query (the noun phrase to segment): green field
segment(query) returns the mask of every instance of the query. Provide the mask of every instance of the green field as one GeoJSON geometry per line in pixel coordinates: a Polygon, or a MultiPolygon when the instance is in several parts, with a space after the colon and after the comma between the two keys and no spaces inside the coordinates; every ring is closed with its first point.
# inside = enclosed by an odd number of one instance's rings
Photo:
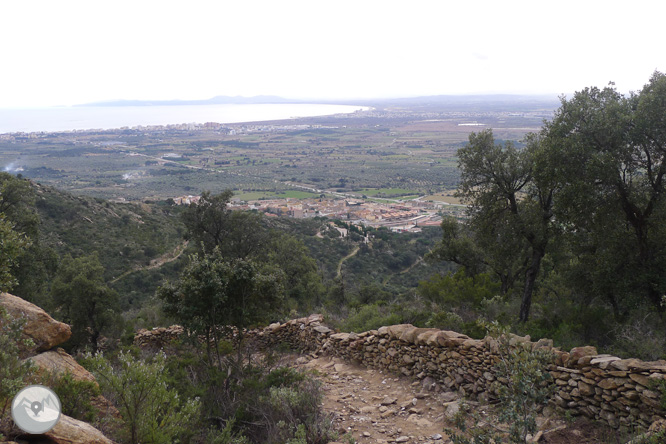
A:
{"type": "Polygon", "coordinates": [[[390,197],[397,196],[414,195],[414,197],[418,197],[414,194],[414,190],[401,188],[382,188],[378,189],[365,189],[361,192],[365,195],[371,197],[375,197],[379,195],[382,197],[390,197]]]}
{"type": "Polygon", "coordinates": [[[302,191],[292,190],[281,192],[264,192],[260,191],[256,192],[238,192],[234,194],[234,198],[237,198],[246,201],[259,200],[263,199],[286,198],[303,199],[319,197],[319,194],[302,191]]]}

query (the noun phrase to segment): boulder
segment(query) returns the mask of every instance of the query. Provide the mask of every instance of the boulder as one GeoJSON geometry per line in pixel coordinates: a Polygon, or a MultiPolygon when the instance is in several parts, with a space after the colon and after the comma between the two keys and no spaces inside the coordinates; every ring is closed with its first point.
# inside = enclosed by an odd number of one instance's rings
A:
{"type": "Polygon", "coordinates": [[[569,355],[568,364],[576,364],[580,358],[588,356],[597,356],[598,354],[597,349],[593,346],[585,346],[581,347],[576,347],[571,350],[569,355]]]}
{"type": "Polygon", "coordinates": [[[113,444],[115,443],[105,436],[100,431],[89,424],[75,419],[65,415],[61,415],[60,419],[54,428],[45,435],[54,442],[58,444],[113,444]]]}
{"type": "Polygon", "coordinates": [[[423,328],[419,328],[413,327],[415,328],[409,328],[405,330],[402,334],[399,339],[405,342],[412,343],[416,343],[418,336],[424,333],[429,332],[438,331],[437,329],[423,328]]]}
{"type": "Polygon", "coordinates": [[[313,328],[313,330],[321,334],[326,334],[332,331],[331,330],[331,329],[325,326],[321,325],[313,328]]]}
{"type": "Polygon", "coordinates": [[[41,369],[48,371],[57,375],[61,375],[65,373],[70,373],[75,380],[84,381],[96,382],[92,374],[80,365],[68,354],[61,348],[41,353],[28,359],[32,361],[35,365],[41,369]]]}
{"type": "Polygon", "coordinates": [[[48,350],[68,340],[71,335],[71,329],[69,325],[55,320],[39,307],[20,298],[7,293],[0,293],[0,306],[4,307],[8,314],[14,318],[24,317],[25,323],[23,330],[24,335],[33,340],[35,345],[32,351],[39,352],[48,350]]]}
{"type": "Polygon", "coordinates": [[[402,335],[406,330],[411,329],[415,329],[415,327],[411,324],[398,324],[396,325],[388,326],[388,335],[391,337],[395,339],[400,339],[402,335]]]}

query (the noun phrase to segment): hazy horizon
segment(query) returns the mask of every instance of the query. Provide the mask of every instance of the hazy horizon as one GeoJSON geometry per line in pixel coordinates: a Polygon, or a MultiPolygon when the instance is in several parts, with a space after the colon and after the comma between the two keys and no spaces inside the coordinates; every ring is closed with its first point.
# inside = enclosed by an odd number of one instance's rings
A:
{"type": "Polygon", "coordinates": [[[205,0],[197,0],[187,3],[146,0],[138,3],[122,0],[109,4],[76,0],[64,3],[39,0],[32,2],[1,2],[0,13],[9,20],[0,29],[0,39],[11,43],[3,47],[7,68],[0,72],[0,108],[65,106],[122,100],[204,100],[219,96],[278,96],[296,100],[371,100],[446,95],[475,95],[502,94],[562,96],[589,86],[603,87],[613,80],[621,92],[640,90],[655,70],[666,70],[666,57],[661,49],[661,15],[649,12],[654,8],[647,0],[636,0],[618,12],[602,1],[577,2],[565,0],[554,5],[523,0],[500,2],[485,0],[467,4],[427,0],[407,5],[400,1],[339,1],[333,6],[301,0],[236,2],[231,4],[205,0]]]}

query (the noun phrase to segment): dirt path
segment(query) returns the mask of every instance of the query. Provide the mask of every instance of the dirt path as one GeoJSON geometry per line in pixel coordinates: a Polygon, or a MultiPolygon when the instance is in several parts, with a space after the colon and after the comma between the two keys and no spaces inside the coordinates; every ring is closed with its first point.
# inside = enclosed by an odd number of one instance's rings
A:
{"type": "Polygon", "coordinates": [[[317,370],[323,383],[324,397],[324,409],[335,416],[336,429],[340,435],[340,441],[347,442],[344,435],[349,434],[358,444],[410,443],[425,443],[438,444],[447,442],[447,438],[443,431],[446,398],[450,401],[455,394],[449,393],[448,398],[444,395],[423,390],[421,383],[374,370],[348,364],[337,358],[321,357],[314,359],[310,357],[301,357],[299,367],[317,370]]]}
{"type": "Polygon", "coordinates": [[[179,258],[185,250],[188,244],[188,241],[184,241],[183,243],[179,244],[171,251],[165,253],[157,258],[150,261],[149,265],[136,267],[122,274],[118,277],[109,282],[114,283],[128,275],[137,271],[144,270],[148,270],[158,268],[167,263],[172,262],[179,258]]]}
{"type": "MultiPolygon", "coordinates": [[[[325,356],[315,358],[311,355],[301,357],[291,362],[293,366],[316,371],[323,384],[324,399],[323,403],[325,411],[333,415],[340,443],[355,442],[359,444],[381,444],[396,443],[419,444],[446,444],[451,443],[443,428],[454,429],[452,417],[460,402],[458,393],[425,390],[429,380],[418,381],[347,363],[338,358],[325,356]]],[[[537,422],[540,432],[536,437],[537,442],[547,444],[562,444],[566,443],[587,444],[597,443],[618,444],[627,442],[617,432],[604,425],[580,418],[573,422],[567,422],[558,417],[545,417],[538,415],[537,422]]],[[[492,407],[473,403],[483,415],[492,407]]]]}
{"type": "Polygon", "coordinates": [[[338,265],[337,270],[337,278],[340,278],[342,269],[342,266],[344,262],[345,261],[357,254],[360,248],[359,246],[356,246],[352,252],[346,256],[341,259],[338,265]]]}

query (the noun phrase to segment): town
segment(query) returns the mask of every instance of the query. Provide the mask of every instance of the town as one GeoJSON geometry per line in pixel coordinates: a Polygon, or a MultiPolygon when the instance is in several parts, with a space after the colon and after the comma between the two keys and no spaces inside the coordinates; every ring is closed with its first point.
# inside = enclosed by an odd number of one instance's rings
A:
{"type": "MultiPolygon", "coordinates": [[[[396,202],[385,202],[336,196],[303,199],[289,198],[267,199],[245,201],[238,198],[233,199],[229,206],[233,210],[255,210],[263,213],[268,217],[276,217],[281,216],[301,219],[317,217],[323,217],[335,220],[340,220],[353,225],[377,228],[385,227],[395,232],[420,232],[422,227],[440,225],[442,218],[442,214],[457,215],[462,213],[463,206],[444,202],[427,201],[420,198],[396,202]]],[[[188,195],[174,198],[174,203],[180,205],[187,205],[198,202],[199,196],[188,195]]]]}

